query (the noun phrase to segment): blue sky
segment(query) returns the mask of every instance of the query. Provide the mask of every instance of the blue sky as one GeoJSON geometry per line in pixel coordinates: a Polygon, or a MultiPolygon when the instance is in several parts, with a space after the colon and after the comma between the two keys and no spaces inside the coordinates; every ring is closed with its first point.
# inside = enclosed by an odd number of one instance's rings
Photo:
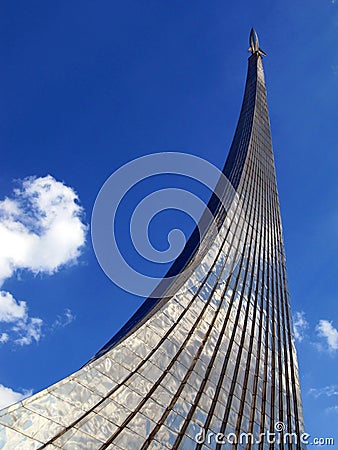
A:
{"type": "MultiPolygon", "coordinates": [[[[8,307],[0,323],[0,392],[3,397],[18,398],[25,391],[37,391],[62,378],[83,365],[118,329],[142,301],[119,289],[102,272],[94,256],[87,227],[96,195],[108,176],[126,162],[149,153],[164,151],[181,151],[200,156],[221,168],[226,158],[238,117],[246,75],[248,35],[252,25],[259,32],[261,46],[268,55],[264,60],[271,122],[283,221],[292,307],[298,328],[298,349],[306,428],[312,436],[335,436],[338,423],[338,295],[337,272],[338,217],[337,192],[338,143],[337,134],[338,76],[338,2],[326,0],[271,2],[177,1],[73,1],[46,2],[2,1],[0,17],[1,40],[0,109],[0,202],[9,197],[12,201],[3,205],[12,230],[23,236],[35,226],[44,239],[33,239],[26,248],[35,248],[39,256],[33,261],[19,252],[10,271],[3,271],[2,302],[8,307]],[[61,225],[73,229],[63,244],[52,237],[61,225]],[[47,200],[43,205],[47,224],[37,212],[36,198],[47,200]],[[45,259],[45,252],[54,256],[53,262],[45,259]],[[17,221],[21,224],[20,230],[13,230],[17,221]],[[53,201],[61,198],[57,208],[53,201]]],[[[167,217],[152,226],[156,245],[165,247],[166,235],[162,236],[163,227],[182,219],[186,234],[193,226],[187,219],[167,217]]]]}

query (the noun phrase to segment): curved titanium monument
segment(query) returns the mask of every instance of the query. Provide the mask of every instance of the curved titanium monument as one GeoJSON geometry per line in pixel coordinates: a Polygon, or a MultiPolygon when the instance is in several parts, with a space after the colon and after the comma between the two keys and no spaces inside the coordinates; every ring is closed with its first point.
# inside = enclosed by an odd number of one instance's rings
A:
{"type": "Polygon", "coordinates": [[[208,221],[202,234],[193,233],[184,250],[169,272],[177,274],[176,280],[168,286],[164,281],[159,285],[157,298],[149,298],[120,331],[80,370],[42,391],[0,412],[0,449],[96,449],[185,449],[302,449],[303,417],[296,354],[293,337],[286,274],[284,249],[262,60],[264,53],[259,46],[257,35],[253,29],[250,36],[250,55],[243,103],[234,138],[223,172],[231,183],[234,196],[224,187],[221,200],[213,194],[209,203],[212,219],[208,221]],[[224,197],[231,196],[230,207],[224,207],[224,197]]]}

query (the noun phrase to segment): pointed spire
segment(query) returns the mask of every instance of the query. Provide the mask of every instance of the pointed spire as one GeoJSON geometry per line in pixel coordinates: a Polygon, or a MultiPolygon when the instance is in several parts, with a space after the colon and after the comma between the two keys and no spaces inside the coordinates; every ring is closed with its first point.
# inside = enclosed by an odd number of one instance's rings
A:
{"type": "Polygon", "coordinates": [[[258,36],[254,28],[252,28],[250,32],[249,43],[250,46],[248,50],[250,52],[253,54],[257,53],[260,55],[266,56],[266,54],[259,46],[259,41],[258,36]]]}
{"type": "Polygon", "coordinates": [[[259,51],[259,41],[258,36],[254,28],[251,28],[249,41],[250,47],[250,51],[253,53],[257,51],[259,51]]]}

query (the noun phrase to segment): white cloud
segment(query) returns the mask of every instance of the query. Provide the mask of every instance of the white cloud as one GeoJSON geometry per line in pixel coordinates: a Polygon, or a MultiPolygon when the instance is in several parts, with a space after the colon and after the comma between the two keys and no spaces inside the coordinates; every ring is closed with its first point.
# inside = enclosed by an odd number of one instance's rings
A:
{"type": "Polygon", "coordinates": [[[326,410],[327,413],[337,413],[338,415],[338,405],[336,405],[334,406],[328,407],[326,410]]]}
{"type": "Polygon", "coordinates": [[[311,388],[308,393],[316,398],[318,398],[322,396],[329,397],[337,396],[338,394],[338,386],[336,385],[331,385],[320,388],[311,388]]]}
{"type": "Polygon", "coordinates": [[[2,344],[7,342],[9,340],[9,336],[8,333],[1,333],[0,336],[0,343],[2,343],[2,344]]]}
{"type": "MultiPolygon", "coordinates": [[[[73,189],[47,175],[43,177],[30,177],[21,182],[18,188],[14,190],[11,196],[0,201],[0,288],[5,280],[15,275],[20,276],[20,270],[26,270],[35,274],[40,273],[53,274],[63,266],[76,262],[84,245],[87,226],[82,222],[83,210],[78,201],[78,197],[73,189]]],[[[2,324],[0,336],[0,343],[11,341],[19,345],[26,345],[39,341],[42,335],[43,322],[41,318],[29,316],[26,302],[16,300],[10,292],[0,291],[0,320],[2,324]]],[[[70,310],[66,309],[63,315],[57,317],[52,328],[65,326],[72,322],[75,317],[70,310]]]]}
{"type": "Polygon", "coordinates": [[[11,389],[0,384],[0,409],[4,408],[23,399],[32,394],[32,391],[16,392],[11,389]]]}
{"type": "Polygon", "coordinates": [[[69,308],[66,308],[63,314],[64,315],[58,315],[56,319],[53,323],[52,325],[52,329],[61,328],[59,327],[63,328],[65,327],[74,321],[76,317],[75,316],[69,308]]]}
{"type": "Polygon", "coordinates": [[[13,322],[20,319],[25,319],[27,315],[27,311],[26,304],[24,301],[17,302],[12,295],[8,292],[0,291],[0,321],[5,322],[13,322]]]}
{"type": "Polygon", "coordinates": [[[300,342],[304,339],[305,334],[305,330],[309,327],[307,320],[305,318],[305,313],[303,312],[296,312],[294,317],[293,324],[293,328],[295,339],[300,342]]]}
{"type": "Polygon", "coordinates": [[[320,320],[316,327],[316,329],[318,336],[323,338],[326,340],[327,348],[329,351],[333,352],[337,350],[338,348],[338,333],[337,329],[333,326],[331,321],[325,320],[320,320]]]}
{"type": "MultiPolygon", "coordinates": [[[[10,278],[20,270],[28,270],[35,274],[40,273],[52,274],[65,265],[76,262],[80,254],[81,248],[85,242],[86,226],[82,221],[83,210],[78,203],[78,197],[73,189],[55,180],[51,175],[39,178],[33,177],[28,178],[22,182],[19,188],[14,190],[11,198],[6,198],[0,202],[0,288],[6,279],[10,278]]],[[[0,345],[10,341],[22,346],[40,341],[44,324],[42,319],[38,317],[30,317],[26,301],[17,301],[10,292],[0,291],[0,322],[1,326],[0,345]]],[[[0,384],[0,409],[19,401],[32,394],[32,391],[17,392],[0,384]]],[[[75,317],[70,309],[66,309],[62,316],[58,316],[54,323],[58,327],[64,327],[73,321],[75,317]]]]}
{"type": "Polygon", "coordinates": [[[42,319],[35,317],[29,318],[25,321],[20,321],[14,328],[13,326],[13,331],[17,333],[19,337],[15,339],[15,344],[16,343],[22,346],[31,344],[33,341],[38,342],[42,335],[42,327],[43,323],[42,319]]]}
{"type": "Polygon", "coordinates": [[[13,297],[11,293],[4,291],[0,291],[0,322],[5,323],[10,325],[6,331],[0,335],[0,343],[5,343],[11,340],[20,345],[27,345],[33,342],[33,341],[38,342],[42,334],[42,330],[43,320],[37,317],[29,317],[27,305],[24,301],[18,301],[13,297]]]}
{"type": "Polygon", "coordinates": [[[12,198],[5,198],[0,204],[0,285],[18,269],[28,270],[34,273],[45,273],[52,274],[64,265],[75,262],[80,254],[80,250],[85,242],[86,226],[81,220],[83,211],[78,202],[78,197],[73,189],[56,180],[51,175],[39,178],[31,177],[24,180],[19,188],[14,190],[12,198]]]}

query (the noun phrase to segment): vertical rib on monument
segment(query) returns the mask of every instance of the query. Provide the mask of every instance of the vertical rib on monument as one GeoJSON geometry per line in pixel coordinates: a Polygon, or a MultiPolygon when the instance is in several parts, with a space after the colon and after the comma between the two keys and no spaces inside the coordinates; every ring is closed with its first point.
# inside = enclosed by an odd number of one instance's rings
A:
{"type": "Polygon", "coordinates": [[[0,412],[0,448],[9,449],[174,449],[275,449],[305,449],[300,440],[303,424],[297,360],[291,328],[291,317],[287,287],[284,248],[262,60],[264,53],[259,46],[257,33],[251,29],[247,79],[241,112],[231,148],[223,171],[236,191],[236,198],[228,208],[223,208],[216,195],[212,196],[209,203],[213,216],[203,235],[190,240],[171,270],[178,274],[174,285],[166,287],[156,300],[149,299],[120,331],[83,368],[48,388],[0,412]],[[183,267],[189,267],[189,277],[181,273],[183,267]]]}

